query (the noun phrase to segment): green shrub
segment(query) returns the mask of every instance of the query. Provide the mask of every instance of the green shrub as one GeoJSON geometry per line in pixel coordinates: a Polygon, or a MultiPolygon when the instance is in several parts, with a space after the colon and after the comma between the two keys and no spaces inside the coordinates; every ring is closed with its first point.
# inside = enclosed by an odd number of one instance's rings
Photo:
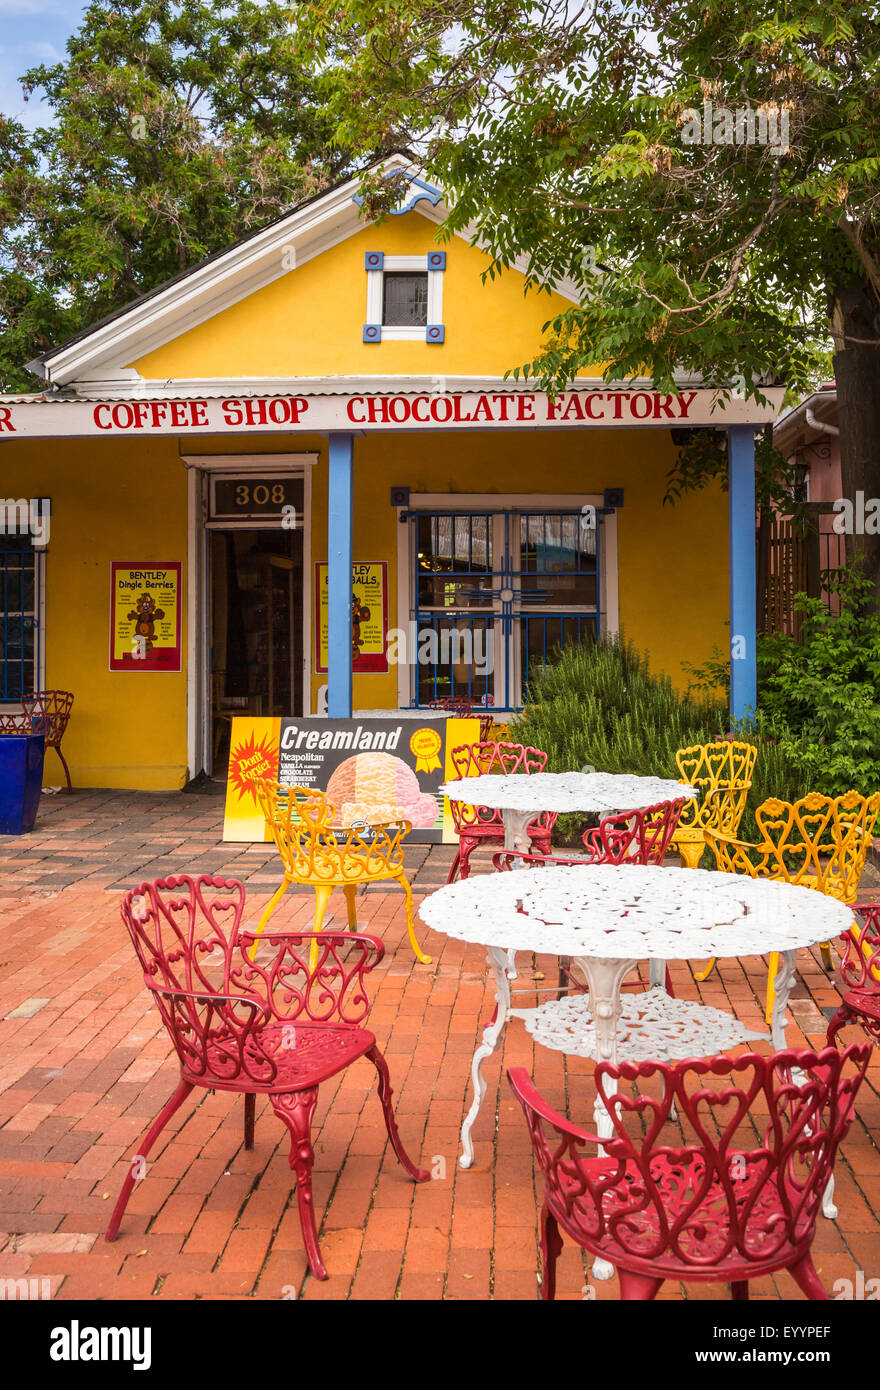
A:
{"type": "Polygon", "coordinates": [[[728,713],[719,702],[683,697],[674,690],[668,676],[650,674],[647,659],[622,637],[604,635],[565,647],[529,686],[525,708],[515,725],[517,739],[547,751],[549,771],[577,770],[588,764],[602,771],[667,777],[673,774],[676,749],[727,733],[728,713]]]}
{"type": "Polygon", "coordinates": [[[865,795],[880,790],[880,702],[877,695],[880,676],[880,621],[872,585],[856,565],[825,574],[826,585],[838,598],[839,614],[831,613],[822,601],[799,594],[794,603],[803,616],[801,640],[773,635],[759,643],[759,705],[768,727],[814,789],[838,796],[853,788],[865,795]]]}
{"type": "MultiPolygon", "coordinates": [[[[793,604],[803,616],[800,640],[783,634],[762,634],[757,642],[759,730],[779,751],[773,758],[796,773],[803,788],[840,796],[852,788],[866,795],[880,790],[880,701],[877,694],[880,675],[880,622],[872,586],[856,564],[822,574],[823,587],[838,598],[839,613],[832,613],[823,601],[798,593],[793,604]]],[[[686,667],[692,677],[691,696],[699,698],[729,692],[729,668],[723,653],[715,648],[711,659],[702,665],[686,667]]]]}
{"type": "MultiPolygon", "coordinates": [[[[727,706],[716,699],[679,694],[667,676],[650,673],[647,659],[623,637],[603,635],[554,652],[550,662],[530,684],[525,710],[511,725],[511,737],[548,753],[547,771],[561,772],[593,767],[600,771],[678,778],[675,757],[678,749],[726,736],[730,727],[727,706]]],[[[760,744],[754,782],[740,832],[747,838],[755,837],[753,808],[770,795],[793,800],[809,789],[804,769],[792,759],[791,751],[759,722],[735,734],[760,744]]],[[[560,816],[555,839],[560,844],[575,843],[587,820],[586,816],[560,816]]]]}

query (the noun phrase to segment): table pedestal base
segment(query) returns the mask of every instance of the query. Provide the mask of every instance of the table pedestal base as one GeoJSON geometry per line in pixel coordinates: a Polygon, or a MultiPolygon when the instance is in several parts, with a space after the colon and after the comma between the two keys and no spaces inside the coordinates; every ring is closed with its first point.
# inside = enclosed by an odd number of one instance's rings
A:
{"type": "MultiPolygon", "coordinates": [[[[530,1009],[511,1008],[510,973],[513,953],[494,946],[486,951],[495,984],[496,1008],[472,1060],[473,1101],[462,1126],[460,1168],[469,1169],[475,1160],[471,1132],[487,1090],[481,1066],[494,1051],[509,1017],[521,1017],[535,1041],[555,1050],[616,1064],[619,1060],[682,1060],[689,1056],[705,1056],[751,1040],[767,1040],[767,1034],[750,1031],[730,1015],[701,1004],[674,999],[656,987],[640,994],[620,995],[622,980],[639,963],[632,959],[574,957],[589,986],[589,993],[567,996],[530,1009]]],[[[784,1050],[787,1005],[795,979],[796,951],[781,952],[770,1034],[774,1050],[784,1050]]],[[[610,1113],[597,1095],[593,1112],[595,1133],[601,1140],[614,1134],[610,1113]]],[[[597,1257],[592,1268],[593,1278],[607,1280],[614,1275],[613,1265],[597,1257]]],[[[823,1197],[823,1214],[830,1219],[836,1218],[832,1178],[823,1197]]]]}
{"type": "MultiPolygon", "coordinates": [[[[670,998],[662,987],[622,995],[616,1042],[617,1055],[629,1061],[640,1062],[652,1059],[675,1061],[697,1056],[710,1055],[752,1040],[770,1041],[769,1033],[749,1030],[730,1014],[692,1001],[670,998]]],[[[522,1018],[529,1033],[540,1045],[571,1055],[599,1060],[591,995],[574,994],[528,1009],[509,1009],[509,1016],[522,1018]]]]}
{"type": "MultiPolygon", "coordinates": [[[[534,817],[534,812],[506,809],[501,812],[504,828],[504,851],[515,851],[526,853],[531,852],[531,843],[528,833],[528,825],[534,817]]],[[[517,979],[515,960],[516,953],[513,949],[507,951],[507,976],[510,981],[517,979]]]]}
{"type": "Polygon", "coordinates": [[[467,1169],[473,1165],[474,1154],[471,1131],[485,1096],[486,1082],[482,1074],[482,1064],[493,1052],[503,1029],[510,1011],[510,988],[507,969],[509,953],[500,948],[489,948],[486,956],[495,980],[496,1006],[492,1019],[484,1028],[482,1041],[476,1050],[472,1061],[471,1074],[474,1093],[472,1103],[461,1129],[462,1153],[459,1160],[460,1168],[467,1169]]]}

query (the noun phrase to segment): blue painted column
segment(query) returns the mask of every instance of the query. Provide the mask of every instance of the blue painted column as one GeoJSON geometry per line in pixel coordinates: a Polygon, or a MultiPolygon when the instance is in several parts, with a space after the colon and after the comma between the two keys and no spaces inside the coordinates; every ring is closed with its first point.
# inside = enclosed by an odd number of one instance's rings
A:
{"type": "Polygon", "coordinates": [[[735,721],[748,717],[757,705],[756,622],[756,520],[755,497],[755,441],[753,428],[748,426],[728,427],[729,481],[730,622],[731,717],[735,721]]]}
{"type": "Polygon", "coordinates": [[[349,433],[330,433],[329,440],[328,554],[328,717],[350,718],[352,711],[352,635],[351,616],[352,594],[352,491],[353,435],[349,433]]]}

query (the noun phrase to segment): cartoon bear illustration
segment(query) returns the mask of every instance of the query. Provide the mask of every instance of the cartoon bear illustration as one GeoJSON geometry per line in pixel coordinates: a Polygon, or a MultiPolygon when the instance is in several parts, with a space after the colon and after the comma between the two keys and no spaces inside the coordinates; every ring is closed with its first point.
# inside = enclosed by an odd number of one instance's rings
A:
{"type": "Polygon", "coordinates": [[[146,593],[142,593],[136,601],[136,610],[128,613],[128,620],[134,622],[134,635],[143,640],[144,650],[148,654],[154,650],[155,622],[162,620],[165,615],[163,610],[156,608],[154,599],[146,593]]]}
{"type": "Polygon", "coordinates": [[[371,612],[370,608],[362,603],[356,591],[352,592],[352,655],[354,659],[360,655],[361,637],[360,628],[362,623],[369,621],[371,612]]]}

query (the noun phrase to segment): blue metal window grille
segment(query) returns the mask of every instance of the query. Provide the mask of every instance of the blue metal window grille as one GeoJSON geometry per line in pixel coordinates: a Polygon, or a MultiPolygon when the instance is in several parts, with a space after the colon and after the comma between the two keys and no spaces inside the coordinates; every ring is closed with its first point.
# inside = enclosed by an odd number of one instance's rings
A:
{"type": "Polygon", "coordinates": [[[41,580],[41,556],[23,537],[0,535],[0,701],[16,702],[38,687],[40,588],[41,580]]]}
{"type": "Polygon", "coordinates": [[[430,512],[410,514],[415,536],[415,627],[418,649],[413,703],[421,707],[441,697],[467,696],[500,710],[520,709],[535,669],[550,661],[553,651],[598,631],[601,609],[598,518],[575,511],[542,511],[528,512],[478,513],[430,512]],[[493,669],[485,670],[487,656],[493,669]]]}

